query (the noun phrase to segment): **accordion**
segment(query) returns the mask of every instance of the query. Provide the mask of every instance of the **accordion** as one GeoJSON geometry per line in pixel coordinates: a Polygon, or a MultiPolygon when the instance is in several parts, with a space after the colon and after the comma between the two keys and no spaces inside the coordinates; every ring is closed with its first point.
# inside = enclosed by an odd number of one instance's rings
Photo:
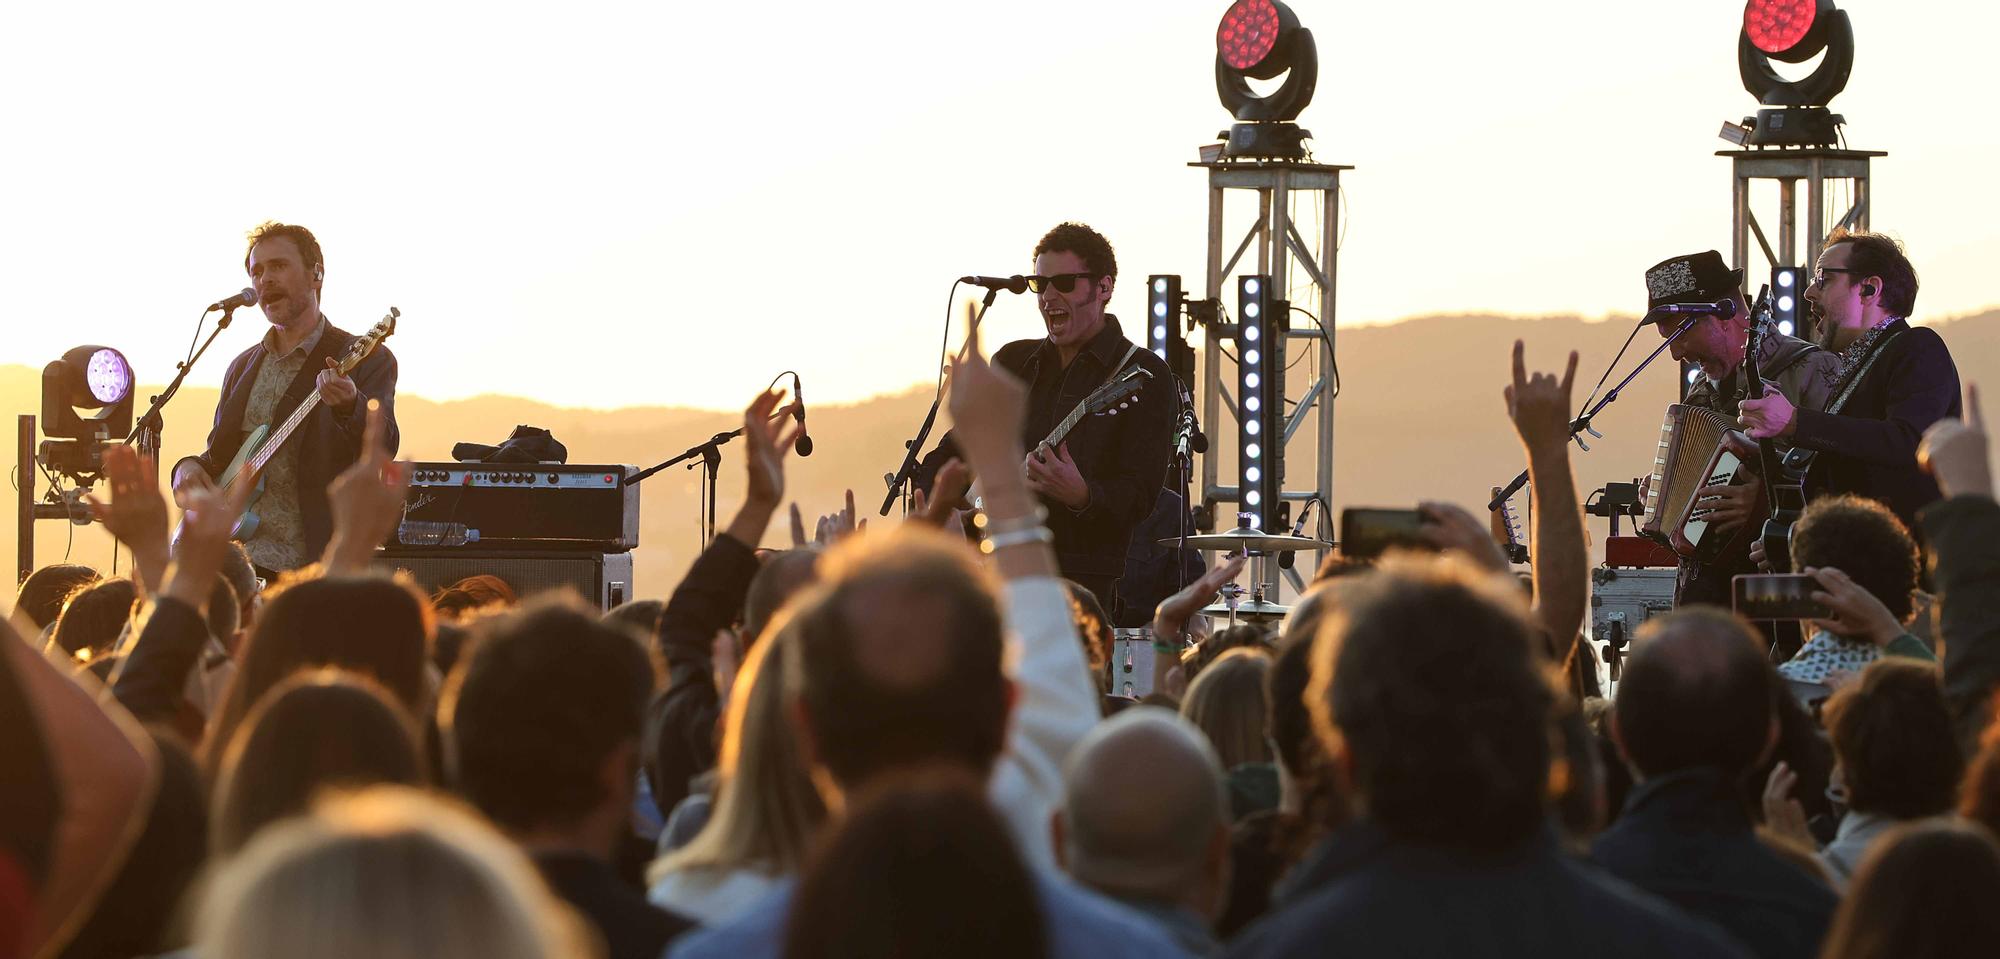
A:
{"type": "Polygon", "coordinates": [[[1723,547],[1728,537],[1712,535],[1706,511],[1697,507],[1697,492],[1705,486],[1732,483],[1745,473],[1745,462],[1724,442],[1725,434],[1736,426],[1733,418],[1703,407],[1675,403],[1668,408],[1649,486],[1640,532],[1684,557],[1701,561],[1711,560],[1723,547]]]}

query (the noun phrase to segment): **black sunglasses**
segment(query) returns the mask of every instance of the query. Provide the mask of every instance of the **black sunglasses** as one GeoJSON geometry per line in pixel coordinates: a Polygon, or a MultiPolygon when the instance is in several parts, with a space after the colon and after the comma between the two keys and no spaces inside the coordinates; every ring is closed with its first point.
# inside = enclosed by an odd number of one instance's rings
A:
{"type": "Polygon", "coordinates": [[[1078,279],[1095,279],[1098,275],[1090,272],[1059,273],[1051,276],[1030,276],[1026,278],[1030,291],[1038,294],[1048,287],[1052,285],[1057,292],[1066,294],[1074,291],[1078,279]]]}
{"type": "Polygon", "coordinates": [[[1824,285],[1827,274],[1867,275],[1862,271],[1857,269],[1830,267],[1823,267],[1815,270],[1810,279],[1811,284],[1824,285]]]}

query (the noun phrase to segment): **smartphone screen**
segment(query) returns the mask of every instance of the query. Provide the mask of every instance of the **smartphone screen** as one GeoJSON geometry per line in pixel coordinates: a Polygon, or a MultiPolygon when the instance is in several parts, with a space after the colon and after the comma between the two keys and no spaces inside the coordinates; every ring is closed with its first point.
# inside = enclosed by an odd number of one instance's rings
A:
{"type": "Polygon", "coordinates": [[[1423,519],[1416,509],[1347,508],[1342,511],[1340,549],[1343,556],[1350,559],[1371,559],[1391,548],[1402,547],[1431,549],[1422,536],[1423,519]]]}
{"type": "Polygon", "coordinates": [[[1795,620],[1831,618],[1831,611],[1811,599],[1811,594],[1820,588],[1815,578],[1804,574],[1743,574],[1733,578],[1733,608],[1739,614],[1751,620],[1795,620]]]}

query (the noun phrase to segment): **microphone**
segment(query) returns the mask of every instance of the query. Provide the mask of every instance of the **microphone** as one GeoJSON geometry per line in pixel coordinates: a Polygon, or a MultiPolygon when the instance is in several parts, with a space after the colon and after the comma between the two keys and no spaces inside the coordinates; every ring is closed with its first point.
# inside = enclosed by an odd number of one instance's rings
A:
{"type": "MultiPolygon", "coordinates": [[[[799,377],[794,371],[792,375],[794,402],[793,414],[803,431],[805,424],[805,411],[799,377]]],[[[802,457],[811,455],[813,448],[813,439],[807,434],[802,432],[795,442],[795,452],[802,457]]]]}
{"type": "Polygon", "coordinates": [[[1711,303],[1670,304],[1653,308],[1640,325],[1650,325],[1666,321],[1669,317],[1690,315],[1701,316],[1735,316],[1735,302],[1730,299],[1724,299],[1711,303]]]}
{"type": "Polygon", "coordinates": [[[225,311],[257,305],[258,297],[256,291],[252,288],[244,288],[238,293],[210,305],[207,310],[211,312],[221,310],[225,311]]]}
{"type": "Polygon", "coordinates": [[[1027,279],[1020,274],[1005,278],[982,276],[962,276],[958,282],[993,290],[1003,290],[1017,294],[1027,292],[1027,279]]]}

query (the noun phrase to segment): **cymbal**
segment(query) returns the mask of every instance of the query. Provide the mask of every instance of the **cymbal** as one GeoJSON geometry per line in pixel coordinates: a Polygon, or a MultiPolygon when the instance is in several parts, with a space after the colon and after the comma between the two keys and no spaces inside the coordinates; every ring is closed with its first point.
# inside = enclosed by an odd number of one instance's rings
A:
{"type": "MultiPolygon", "coordinates": [[[[1280,552],[1331,549],[1335,544],[1306,537],[1266,533],[1259,530],[1238,528],[1222,533],[1191,535],[1185,540],[1188,548],[1231,550],[1245,549],[1266,552],[1280,552]]],[[[1182,542],[1178,536],[1157,540],[1160,546],[1177,547],[1182,542]]]]}
{"type": "MultiPolygon", "coordinates": [[[[1290,612],[1290,607],[1262,600],[1248,600],[1238,604],[1235,611],[1235,620],[1251,622],[1263,622],[1281,619],[1290,612]]],[[[1226,618],[1230,615],[1229,605],[1222,603],[1218,603],[1201,609],[1202,613],[1213,617],[1226,618]]]]}

